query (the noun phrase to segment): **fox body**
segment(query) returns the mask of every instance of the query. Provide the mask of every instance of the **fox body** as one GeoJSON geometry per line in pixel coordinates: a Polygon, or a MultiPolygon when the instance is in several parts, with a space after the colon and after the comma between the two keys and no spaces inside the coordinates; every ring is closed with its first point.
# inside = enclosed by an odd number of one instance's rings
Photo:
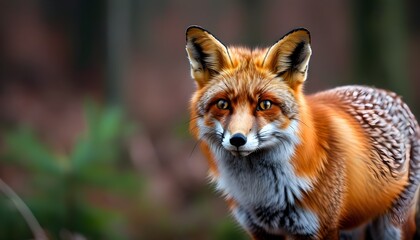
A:
{"type": "Polygon", "coordinates": [[[303,85],[307,77],[308,65],[311,53],[309,32],[305,29],[297,29],[290,32],[268,49],[250,49],[237,47],[227,47],[206,30],[193,26],[187,30],[187,52],[191,67],[191,74],[198,86],[191,100],[191,116],[190,129],[209,161],[210,175],[217,187],[225,196],[233,215],[254,239],[270,239],[285,236],[289,239],[338,239],[341,231],[368,225],[373,237],[379,239],[411,239],[416,228],[414,219],[420,173],[420,153],[419,126],[406,104],[395,93],[363,86],[346,86],[310,95],[303,94],[303,85]]]}

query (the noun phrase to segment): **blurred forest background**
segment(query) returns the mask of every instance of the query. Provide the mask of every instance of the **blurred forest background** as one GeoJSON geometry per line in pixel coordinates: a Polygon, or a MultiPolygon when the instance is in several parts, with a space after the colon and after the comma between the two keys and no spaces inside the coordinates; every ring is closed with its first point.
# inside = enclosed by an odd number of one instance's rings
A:
{"type": "Polygon", "coordinates": [[[212,32],[227,45],[239,44],[256,47],[269,46],[294,27],[305,27],[311,31],[313,52],[306,89],[308,93],[344,84],[366,84],[389,89],[401,94],[416,115],[420,117],[420,14],[420,0],[395,1],[391,0],[289,1],[269,1],[235,0],[231,1],[159,0],[138,1],[132,0],[0,0],[0,239],[97,239],[248,239],[229,215],[223,200],[208,182],[206,162],[188,133],[188,103],[195,86],[190,76],[185,50],[185,30],[190,25],[200,25],[212,32]]]}

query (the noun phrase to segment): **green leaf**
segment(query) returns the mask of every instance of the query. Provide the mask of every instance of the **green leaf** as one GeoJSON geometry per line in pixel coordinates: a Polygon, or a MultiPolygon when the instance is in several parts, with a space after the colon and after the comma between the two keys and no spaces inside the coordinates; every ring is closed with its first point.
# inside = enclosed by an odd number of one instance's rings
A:
{"type": "Polygon", "coordinates": [[[122,108],[112,107],[103,112],[100,120],[98,124],[98,139],[99,139],[101,143],[107,143],[116,140],[120,137],[121,137],[123,125],[123,119],[122,108]]]}
{"type": "Polygon", "coordinates": [[[23,127],[16,131],[7,133],[4,138],[5,143],[6,147],[6,155],[14,160],[23,166],[33,171],[57,175],[61,173],[61,169],[56,160],[57,158],[50,149],[41,142],[29,128],[23,127]]]}
{"type": "Polygon", "coordinates": [[[73,150],[70,154],[70,160],[72,164],[74,171],[78,171],[88,164],[95,160],[96,156],[94,145],[89,139],[81,139],[76,142],[73,150]]]}

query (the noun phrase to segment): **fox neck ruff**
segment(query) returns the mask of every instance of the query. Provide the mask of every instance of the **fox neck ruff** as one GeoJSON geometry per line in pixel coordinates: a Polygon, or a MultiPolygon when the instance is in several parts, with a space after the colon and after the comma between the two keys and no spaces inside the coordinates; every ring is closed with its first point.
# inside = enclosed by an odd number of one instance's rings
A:
{"type": "Polygon", "coordinates": [[[214,138],[211,140],[219,142],[210,143],[209,145],[214,155],[219,171],[219,177],[215,179],[218,190],[222,191],[227,198],[234,200],[237,206],[233,211],[234,215],[240,223],[248,228],[261,228],[268,232],[275,233],[287,232],[293,234],[311,235],[316,234],[318,227],[318,221],[317,217],[314,213],[307,209],[302,208],[299,203],[305,193],[310,191],[312,187],[312,183],[310,179],[297,176],[293,166],[290,161],[294,152],[296,145],[300,142],[297,136],[298,122],[295,120],[287,130],[278,131],[281,140],[277,144],[264,149],[260,149],[246,156],[235,156],[221,146],[220,141],[223,141],[223,134],[221,139],[214,138]]]}

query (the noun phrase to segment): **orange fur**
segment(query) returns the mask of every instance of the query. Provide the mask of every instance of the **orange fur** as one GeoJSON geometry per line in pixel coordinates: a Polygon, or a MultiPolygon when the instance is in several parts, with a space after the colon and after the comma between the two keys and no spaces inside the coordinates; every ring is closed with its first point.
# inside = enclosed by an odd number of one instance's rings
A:
{"type": "MultiPolygon", "coordinates": [[[[297,30],[287,35],[270,48],[250,50],[246,48],[231,47],[227,48],[208,32],[198,27],[192,27],[187,32],[187,52],[190,60],[192,77],[196,80],[198,88],[191,100],[191,118],[190,129],[194,137],[200,140],[201,149],[209,161],[211,176],[217,181],[220,177],[220,169],[210,143],[200,136],[201,128],[217,128],[216,122],[223,126],[226,131],[246,135],[255,129],[259,130],[271,123],[276,122],[278,129],[287,130],[297,118],[299,126],[296,134],[299,141],[295,147],[290,162],[297,177],[307,179],[312,183],[311,191],[304,192],[303,199],[297,199],[297,205],[315,213],[319,220],[319,228],[316,236],[307,239],[338,239],[338,230],[355,228],[389,212],[394,203],[409,182],[409,161],[405,161],[402,167],[397,171],[390,170],[383,163],[380,154],[376,150],[368,132],[349,112],[349,104],[330,91],[307,96],[303,92],[303,84],[306,79],[308,63],[311,52],[309,45],[310,41],[309,33],[305,30],[297,30]],[[274,104],[266,111],[258,111],[258,104],[266,98],[274,104]],[[215,103],[220,99],[229,99],[229,109],[219,109],[215,103]],[[226,88],[230,91],[217,90],[226,88]]],[[[415,209],[412,207],[406,221],[408,225],[403,228],[403,234],[410,237],[415,229],[413,220],[415,209]]],[[[238,207],[238,201],[228,193],[227,201],[232,211],[238,207]]],[[[259,232],[255,233],[249,231],[255,238],[259,238],[259,232]]]]}

